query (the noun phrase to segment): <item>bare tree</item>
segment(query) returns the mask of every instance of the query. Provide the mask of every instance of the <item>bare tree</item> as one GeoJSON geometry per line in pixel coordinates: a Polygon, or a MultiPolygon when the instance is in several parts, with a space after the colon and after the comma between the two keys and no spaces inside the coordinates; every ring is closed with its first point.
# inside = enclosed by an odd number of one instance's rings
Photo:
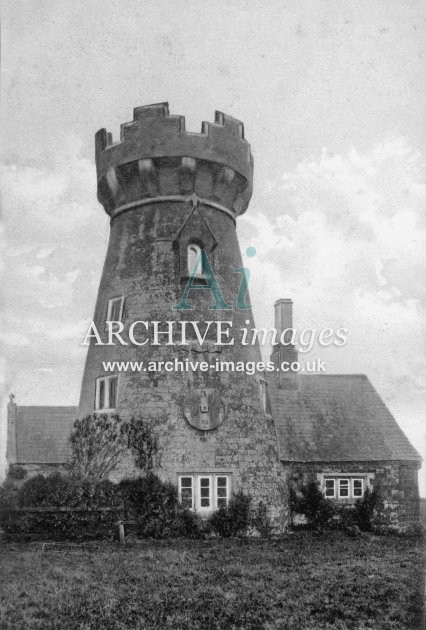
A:
{"type": "Polygon", "coordinates": [[[121,419],[118,414],[98,414],[94,413],[75,421],[70,438],[71,448],[71,456],[70,467],[72,474],[84,478],[105,479],[116,467],[128,449],[128,438],[129,424],[121,419]]]}
{"type": "Polygon", "coordinates": [[[118,414],[99,414],[93,413],[81,419],[76,420],[70,437],[71,451],[71,457],[69,467],[72,474],[81,478],[104,479],[114,470],[124,457],[133,454],[136,467],[146,472],[152,470],[154,463],[154,457],[157,450],[157,439],[153,432],[151,424],[140,418],[133,417],[129,422],[121,419],[118,414]]]}

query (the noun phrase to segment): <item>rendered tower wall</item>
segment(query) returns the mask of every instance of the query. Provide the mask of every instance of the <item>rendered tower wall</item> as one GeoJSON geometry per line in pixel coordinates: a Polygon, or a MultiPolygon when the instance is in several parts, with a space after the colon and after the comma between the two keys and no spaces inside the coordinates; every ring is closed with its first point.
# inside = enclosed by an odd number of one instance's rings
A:
{"type": "MultiPolygon", "coordinates": [[[[241,328],[255,326],[251,309],[238,310],[235,303],[242,275],[234,270],[243,267],[236,231],[236,218],[247,209],[252,191],[253,161],[241,122],[216,111],[215,123],[203,123],[201,134],[185,132],[185,118],[169,115],[167,102],[134,109],[134,121],[122,125],[120,142],[113,143],[111,136],[101,129],[96,136],[96,158],[98,181],[98,197],[111,219],[111,233],[93,320],[102,338],[106,342],[105,322],[109,299],[124,297],[122,320],[126,330],[136,320],[163,322],[160,328],[164,330],[166,321],[198,321],[202,330],[206,321],[231,321],[234,345],[215,346],[216,334],[209,336],[201,347],[193,333],[188,346],[166,345],[165,335],[161,345],[96,345],[92,339],[88,352],[81,391],[79,412],[81,416],[94,411],[96,380],[105,375],[102,361],[152,361],[183,360],[261,361],[259,346],[241,345],[241,328]],[[224,298],[232,310],[210,310],[213,303],[211,290],[191,290],[187,301],[195,310],[177,310],[172,307],[179,303],[188,280],[187,250],[191,243],[205,250],[224,298]]],[[[232,477],[232,490],[242,489],[268,505],[277,525],[284,527],[287,507],[284,472],[279,461],[273,419],[264,411],[262,378],[235,371],[162,372],[155,373],[127,371],[119,374],[116,410],[124,417],[140,416],[152,424],[159,438],[159,450],[155,471],[160,477],[176,482],[177,476],[187,473],[227,473],[232,477]]],[[[131,461],[120,474],[131,474],[131,461]]]]}

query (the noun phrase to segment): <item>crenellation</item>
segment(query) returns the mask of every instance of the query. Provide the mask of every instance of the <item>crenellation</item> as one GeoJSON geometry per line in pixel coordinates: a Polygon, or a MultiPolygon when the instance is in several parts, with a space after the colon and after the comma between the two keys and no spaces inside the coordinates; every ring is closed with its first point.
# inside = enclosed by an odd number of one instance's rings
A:
{"type": "Polygon", "coordinates": [[[216,110],[215,113],[215,124],[219,125],[226,128],[233,133],[238,137],[244,140],[244,125],[242,122],[235,118],[220,111],[216,110]]]}
{"type": "Polygon", "coordinates": [[[152,104],[141,106],[135,107],[133,110],[133,120],[136,121],[141,120],[145,118],[162,117],[169,116],[169,106],[168,102],[163,102],[161,103],[152,104]]]}
{"type": "MultiPolygon", "coordinates": [[[[115,210],[151,196],[204,194],[205,199],[224,205],[237,216],[247,208],[252,192],[253,163],[250,147],[244,137],[244,126],[240,121],[219,111],[215,111],[215,122],[202,122],[201,133],[186,132],[184,116],[170,115],[167,102],[134,109],[134,121],[123,123],[120,128],[120,141],[114,143],[111,134],[102,129],[97,132],[95,141],[98,182],[98,199],[104,206],[107,213],[114,217],[115,210]],[[150,160],[157,171],[157,178],[161,183],[160,187],[130,185],[127,195],[118,195],[113,185],[112,194],[105,194],[105,179],[110,186],[113,171],[121,171],[131,162],[143,163],[150,160]],[[176,178],[175,168],[170,168],[170,160],[182,161],[176,178]],[[228,187],[238,180],[238,191],[228,195],[228,187]],[[203,173],[197,178],[199,169],[203,173]],[[191,170],[195,176],[191,180],[191,170]]],[[[145,170],[138,167],[141,174],[145,170]]]]}

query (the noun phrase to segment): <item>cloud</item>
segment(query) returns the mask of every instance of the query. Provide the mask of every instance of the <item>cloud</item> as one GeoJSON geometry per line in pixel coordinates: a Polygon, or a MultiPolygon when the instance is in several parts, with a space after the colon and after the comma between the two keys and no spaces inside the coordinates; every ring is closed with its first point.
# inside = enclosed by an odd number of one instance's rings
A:
{"type": "Polygon", "coordinates": [[[310,354],[327,360],[329,372],[359,372],[367,374],[392,408],[402,413],[398,420],[419,449],[423,449],[424,426],[420,426],[419,403],[426,403],[424,339],[424,322],[426,262],[426,225],[424,215],[426,186],[423,180],[424,159],[401,138],[388,140],[363,153],[353,149],[343,155],[331,155],[325,149],[318,157],[303,161],[293,171],[284,173],[281,180],[266,182],[264,190],[259,191],[253,205],[238,224],[242,250],[253,244],[257,250],[256,258],[245,258],[245,264],[252,270],[251,293],[257,323],[273,325],[272,304],[279,297],[292,297],[295,303],[295,327],[335,328],[344,327],[349,330],[347,345],[340,348],[314,348],[310,354]],[[265,201],[262,212],[258,211],[259,198],[265,201]]]}
{"type": "Polygon", "coordinates": [[[6,333],[3,330],[0,334],[0,340],[6,345],[14,347],[25,347],[30,345],[30,341],[27,336],[10,331],[6,333]]]}
{"type": "Polygon", "coordinates": [[[80,155],[81,142],[72,135],[64,143],[63,152],[53,168],[14,163],[1,165],[1,173],[7,241],[4,256],[6,270],[3,291],[3,337],[6,350],[10,386],[16,389],[17,396],[35,404],[61,403],[64,399],[77,401],[80,376],[72,378],[63,376],[82,369],[85,350],[80,347],[85,331],[88,312],[93,310],[96,290],[105,253],[108,228],[107,219],[102,230],[102,209],[96,201],[94,164],[80,155]],[[36,388],[36,374],[50,376],[45,385],[36,388]],[[59,391],[62,399],[55,400],[59,391]],[[47,383],[52,387],[49,393],[47,383]],[[28,400],[31,391],[32,400],[28,400]]]}
{"type": "Polygon", "coordinates": [[[325,150],[318,159],[301,162],[293,171],[284,174],[281,181],[268,183],[265,187],[268,191],[266,209],[262,214],[252,208],[240,222],[241,237],[248,242],[248,233],[259,254],[256,262],[267,266],[274,278],[281,277],[280,286],[286,285],[298,293],[309,285],[309,293],[322,302],[336,302],[345,290],[345,301],[368,293],[379,294],[383,302],[399,300],[405,303],[411,300],[422,301],[425,297],[425,287],[421,280],[426,271],[426,261],[423,254],[426,243],[426,227],[423,210],[426,194],[426,185],[421,181],[422,157],[401,140],[393,139],[376,147],[364,155],[353,149],[347,155],[329,156],[325,150]]]}

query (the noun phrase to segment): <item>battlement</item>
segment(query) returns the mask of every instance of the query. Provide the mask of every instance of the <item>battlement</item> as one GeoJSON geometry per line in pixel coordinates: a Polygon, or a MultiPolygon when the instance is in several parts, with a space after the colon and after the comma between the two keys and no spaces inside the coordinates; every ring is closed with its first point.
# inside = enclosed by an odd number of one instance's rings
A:
{"type": "Polygon", "coordinates": [[[223,203],[224,184],[233,182],[235,193],[233,200],[226,198],[226,204],[237,216],[246,210],[252,192],[253,162],[249,143],[244,139],[244,127],[243,122],[216,110],[214,122],[203,122],[200,133],[185,131],[185,116],[170,115],[168,103],[164,102],[135,108],[132,121],[121,124],[120,141],[114,143],[112,134],[101,128],[95,136],[96,160],[98,183],[98,197],[108,214],[113,215],[116,206],[135,202],[139,198],[165,195],[158,183],[161,179],[158,172],[173,167],[178,173],[179,184],[167,187],[167,194],[197,193],[196,172],[209,170],[212,180],[212,201],[223,203]],[[187,183],[192,172],[193,187],[187,183]],[[136,185],[134,177],[140,180],[136,185]]]}

